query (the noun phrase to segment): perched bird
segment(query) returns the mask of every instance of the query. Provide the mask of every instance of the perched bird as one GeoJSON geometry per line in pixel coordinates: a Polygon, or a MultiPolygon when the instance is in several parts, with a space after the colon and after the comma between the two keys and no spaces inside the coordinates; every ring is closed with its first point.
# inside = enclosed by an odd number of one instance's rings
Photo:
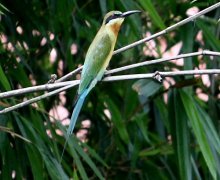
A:
{"type": "Polygon", "coordinates": [[[69,127],[67,133],[68,137],[67,138],[67,142],[69,137],[69,136],[73,131],[76,121],[78,117],[83,104],[86,97],[91,90],[97,83],[97,82],[101,80],[106,69],[112,56],[115,45],[120,27],[124,20],[124,18],[135,13],[139,13],[141,11],[134,10],[130,11],[123,13],[119,11],[112,11],[106,14],[101,27],[96,35],[87,52],[81,76],[81,79],[78,91],[78,95],[73,112],[71,118],[69,127]]]}

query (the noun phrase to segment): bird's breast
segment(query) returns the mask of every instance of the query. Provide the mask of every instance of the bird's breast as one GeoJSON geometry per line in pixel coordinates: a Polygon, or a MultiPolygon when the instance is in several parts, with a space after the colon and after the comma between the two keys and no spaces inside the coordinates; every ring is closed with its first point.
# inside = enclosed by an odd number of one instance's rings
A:
{"type": "Polygon", "coordinates": [[[116,36],[117,38],[118,34],[119,30],[120,30],[121,24],[117,23],[112,24],[110,27],[109,27],[114,34],[114,36],[116,36]]]}

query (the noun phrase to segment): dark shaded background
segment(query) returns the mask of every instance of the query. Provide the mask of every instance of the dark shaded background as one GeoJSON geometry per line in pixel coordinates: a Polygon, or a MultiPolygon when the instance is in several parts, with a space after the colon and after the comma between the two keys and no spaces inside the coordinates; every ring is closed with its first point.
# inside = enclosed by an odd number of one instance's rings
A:
{"type": "MultiPolygon", "coordinates": [[[[220,173],[219,168],[219,151],[220,147],[219,132],[219,113],[220,109],[219,76],[209,76],[207,81],[191,76],[170,78],[165,78],[163,85],[153,80],[126,81],[99,83],[89,96],[80,114],[74,134],[84,136],[78,139],[73,135],[64,155],[62,163],[59,163],[65,140],[60,133],[67,131],[61,123],[69,118],[61,116],[66,113],[71,112],[76,88],[67,91],[64,95],[51,97],[39,102],[36,108],[31,106],[0,116],[0,179],[8,179],[12,178],[21,179],[67,179],[67,177],[87,179],[198,179],[209,179],[216,178],[220,173]],[[91,124],[89,128],[82,125],[85,120],[91,124]],[[59,116],[53,115],[55,110],[59,116]]],[[[73,70],[83,63],[88,47],[100,26],[104,15],[111,10],[117,10],[124,11],[137,9],[142,11],[141,15],[136,15],[126,19],[119,34],[116,50],[145,36],[147,32],[153,34],[187,17],[186,11],[192,7],[197,7],[201,10],[210,6],[218,1],[212,1],[188,3],[184,1],[162,0],[153,1],[137,0],[116,1],[96,0],[81,1],[69,0],[58,1],[54,0],[23,0],[2,0],[1,4],[10,11],[6,11],[1,5],[0,31],[1,42],[0,49],[0,91],[4,91],[46,83],[50,78],[50,74],[58,74],[59,77],[73,70]],[[71,47],[75,48],[75,53],[71,53],[71,47]]],[[[114,56],[110,64],[109,69],[139,62],[158,58],[171,51],[175,54],[195,52],[202,49],[206,49],[220,52],[219,36],[220,30],[218,21],[220,13],[219,8],[202,17],[179,28],[171,33],[153,41],[155,46],[148,43],[114,56]],[[179,42],[183,43],[180,49],[170,49],[179,42]],[[165,49],[161,49],[163,41],[166,45],[165,49]],[[202,33],[201,39],[198,39],[198,33],[202,33]]],[[[191,69],[205,67],[210,70],[219,68],[219,57],[211,57],[205,56],[188,58],[183,65],[169,62],[125,71],[119,74],[148,73],[158,71],[166,71],[191,69]]],[[[25,96],[0,100],[1,108],[13,105],[33,96],[33,94],[26,94],[25,96]]]]}

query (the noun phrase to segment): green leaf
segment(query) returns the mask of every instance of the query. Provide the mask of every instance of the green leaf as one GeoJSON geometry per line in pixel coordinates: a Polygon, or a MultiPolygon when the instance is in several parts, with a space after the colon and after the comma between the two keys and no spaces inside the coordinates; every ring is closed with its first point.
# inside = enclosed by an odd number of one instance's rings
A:
{"type": "Polygon", "coordinates": [[[82,178],[83,179],[88,180],[89,179],[86,173],[85,168],[84,168],[82,163],[77,153],[74,148],[75,147],[71,145],[71,153],[74,159],[74,163],[75,162],[80,174],[82,178]]]}
{"type": "Polygon", "coordinates": [[[163,86],[159,83],[154,81],[155,80],[150,80],[142,79],[137,81],[133,84],[132,88],[139,94],[137,95],[142,95],[148,98],[149,97],[153,95],[158,92],[158,90],[163,86]]]}
{"type": "Polygon", "coordinates": [[[107,4],[106,0],[99,0],[100,7],[102,12],[103,16],[107,13],[107,9],[106,2],[107,4]]]}
{"type": "Polygon", "coordinates": [[[31,86],[30,80],[29,79],[25,71],[21,65],[19,64],[17,64],[17,68],[13,69],[13,75],[12,73],[13,78],[17,80],[23,87],[26,87],[31,86]]]}
{"type": "Polygon", "coordinates": [[[0,64],[0,75],[1,79],[0,77],[0,82],[5,89],[7,91],[11,90],[10,84],[0,64]]]}
{"type": "Polygon", "coordinates": [[[148,135],[147,122],[150,121],[146,118],[146,114],[144,112],[143,114],[139,114],[136,116],[135,116],[134,120],[135,118],[135,123],[136,123],[143,136],[146,141],[147,142],[149,143],[150,141],[148,135]]]}
{"type": "Polygon", "coordinates": [[[197,166],[195,161],[193,157],[191,155],[191,161],[193,169],[195,173],[195,177],[199,180],[203,180],[202,179],[197,166]]]}
{"type": "Polygon", "coordinates": [[[85,143],[82,143],[82,146],[86,148],[87,149],[88,149],[89,154],[102,164],[104,166],[107,168],[109,168],[109,167],[104,160],[105,159],[103,159],[99,156],[100,155],[95,152],[97,151],[95,151],[89,146],[85,143]]]}
{"type": "Polygon", "coordinates": [[[162,145],[158,148],[153,148],[155,147],[143,150],[139,153],[139,156],[156,156],[158,154],[162,155],[166,155],[173,154],[173,150],[171,146],[166,144],[164,145],[162,145]]]}
{"type": "Polygon", "coordinates": [[[118,109],[116,105],[114,103],[110,98],[105,98],[105,102],[111,114],[111,119],[121,138],[126,144],[128,144],[130,140],[125,124],[123,121],[121,114],[121,113],[118,109]]]}
{"type": "Polygon", "coordinates": [[[212,153],[212,150],[210,146],[209,140],[206,133],[207,129],[205,128],[204,127],[203,123],[203,119],[201,115],[199,115],[199,113],[197,109],[195,104],[188,94],[183,91],[180,91],[180,95],[184,106],[184,110],[185,110],[195,135],[199,145],[201,149],[201,151],[209,169],[214,179],[216,179],[217,173],[216,175],[217,168],[215,159],[212,153]]]}
{"type": "Polygon", "coordinates": [[[179,169],[180,179],[184,180],[187,179],[192,179],[192,168],[190,160],[190,149],[189,145],[190,145],[189,135],[188,118],[183,106],[183,103],[180,97],[179,92],[179,91],[174,89],[171,93],[171,95],[169,99],[169,116],[172,124],[171,125],[172,138],[174,139],[174,148],[177,156],[179,169]]]}
{"type": "MultiPolygon", "coordinates": [[[[186,26],[181,27],[180,32],[181,35],[183,40],[183,44],[181,49],[181,53],[189,53],[193,52],[194,40],[195,28],[193,23],[195,22],[192,22],[185,25],[186,26]],[[184,35],[187,34],[187,36],[184,35]]],[[[188,58],[184,58],[184,70],[188,70],[193,69],[192,57],[186,57],[188,58]]],[[[194,76],[186,76],[186,79],[189,79],[194,76]]]]}
{"type": "Polygon", "coordinates": [[[164,24],[162,19],[155,8],[151,0],[141,0],[139,1],[142,6],[146,12],[148,12],[154,24],[162,30],[163,29],[165,29],[165,24],[164,24]]]}
{"type": "Polygon", "coordinates": [[[149,150],[144,150],[139,153],[140,156],[154,156],[158,154],[160,154],[160,149],[147,149],[149,150]]]}
{"type": "Polygon", "coordinates": [[[40,156],[40,155],[38,151],[32,146],[26,146],[27,155],[28,155],[32,171],[34,178],[34,179],[38,180],[39,179],[43,179],[44,170],[42,164],[43,166],[42,161],[42,159],[38,157],[40,156]]]}
{"type": "MultiPolygon", "coordinates": [[[[35,144],[37,149],[47,168],[48,172],[53,179],[68,179],[67,175],[66,174],[63,170],[60,163],[55,159],[53,155],[47,147],[47,146],[42,139],[40,139],[38,134],[32,126],[32,125],[28,120],[23,117],[20,116],[19,118],[16,116],[14,116],[18,126],[23,136],[29,139],[35,144]]],[[[36,170],[37,167],[36,167],[31,168],[36,170]]],[[[32,144],[28,146],[33,146],[32,144]]],[[[34,165],[35,167],[35,164],[31,164],[34,165]]],[[[44,132],[46,132],[45,130],[44,132]]],[[[34,156],[33,158],[35,158],[34,156]]]]}
{"type": "MultiPolygon", "coordinates": [[[[100,179],[104,179],[101,173],[98,169],[94,163],[88,155],[89,154],[85,153],[84,148],[83,148],[78,144],[81,143],[78,139],[74,137],[70,136],[72,137],[69,137],[68,144],[70,147],[70,151],[73,157],[77,167],[82,178],[83,179],[89,179],[86,172],[84,167],[80,159],[80,155],[83,160],[84,158],[84,160],[99,178],[100,179]]],[[[60,123],[57,123],[58,127],[62,130],[66,138],[68,137],[66,132],[65,127],[64,129],[60,123]]]]}
{"type": "Polygon", "coordinates": [[[154,101],[155,105],[157,109],[157,111],[159,111],[161,121],[163,122],[160,122],[164,124],[162,125],[166,127],[168,131],[170,131],[169,126],[168,111],[167,106],[165,102],[161,100],[161,97],[157,97],[159,98],[155,98],[154,101]]]}
{"type": "Polygon", "coordinates": [[[0,14],[4,14],[3,11],[11,12],[8,10],[10,9],[7,9],[1,2],[0,5],[0,14]]]}
{"type": "Polygon", "coordinates": [[[73,145],[72,147],[76,149],[76,150],[85,161],[99,178],[100,179],[104,180],[104,178],[99,170],[91,159],[88,155],[89,154],[85,153],[84,149],[79,146],[78,143],[79,143],[77,139],[74,137],[74,139],[76,140],[72,141],[73,145]]]}
{"type": "Polygon", "coordinates": [[[203,34],[207,41],[206,40],[207,44],[209,44],[212,48],[213,50],[220,51],[220,42],[218,38],[216,38],[216,35],[214,33],[215,29],[213,29],[213,26],[208,26],[206,22],[205,24],[202,20],[197,20],[196,23],[197,26],[202,30],[203,34]]]}
{"type": "MultiPolygon", "coordinates": [[[[69,139],[68,144],[70,147],[70,153],[72,156],[74,160],[75,165],[76,163],[77,170],[78,170],[80,175],[82,179],[88,180],[89,179],[86,172],[84,167],[81,161],[79,156],[76,151],[72,141],[75,141],[75,138],[71,138],[73,139],[69,139]]],[[[64,126],[61,125],[60,122],[57,121],[56,124],[59,128],[59,130],[60,128],[67,139],[67,137],[66,128],[65,130],[64,126]]],[[[76,173],[74,169],[73,175],[74,177],[76,173]]],[[[63,161],[64,161],[64,157],[63,156],[63,161]]],[[[69,164],[66,165],[69,166],[69,164]]],[[[66,163],[66,162],[62,162],[65,163],[66,163]]]]}
{"type": "Polygon", "coordinates": [[[202,118],[203,122],[204,129],[206,129],[206,132],[210,143],[214,146],[216,151],[220,154],[220,139],[217,131],[212,122],[212,120],[208,114],[198,105],[196,104],[197,109],[200,114],[201,118],[202,118]]]}

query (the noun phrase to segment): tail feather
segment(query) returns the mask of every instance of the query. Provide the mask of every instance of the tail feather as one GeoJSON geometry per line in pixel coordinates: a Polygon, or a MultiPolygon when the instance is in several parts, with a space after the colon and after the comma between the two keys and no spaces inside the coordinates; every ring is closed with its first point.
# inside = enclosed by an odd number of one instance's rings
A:
{"type": "Polygon", "coordinates": [[[86,90],[84,93],[80,95],[75,106],[71,116],[70,124],[68,128],[67,132],[68,136],[70,133],[71,135],[73,131],[77,120],[83,104],[86,97],[88,93],[87,92],[86,90]]]}
{"type": "Polygon", "coordinates": [[[79,97],[77,100],[77,101],[71,116],[70,123],[69,127],[68,127],[66,140],[64,146],[61,157],[61,161],[60,161],[61,163],[62,159],[64,152],[65,149],[70,136],[71,135],[73,131],[77,120],[83,104],[85,99],[88,94],[89,91],[87,90],[85,90],[79,97]]]}

